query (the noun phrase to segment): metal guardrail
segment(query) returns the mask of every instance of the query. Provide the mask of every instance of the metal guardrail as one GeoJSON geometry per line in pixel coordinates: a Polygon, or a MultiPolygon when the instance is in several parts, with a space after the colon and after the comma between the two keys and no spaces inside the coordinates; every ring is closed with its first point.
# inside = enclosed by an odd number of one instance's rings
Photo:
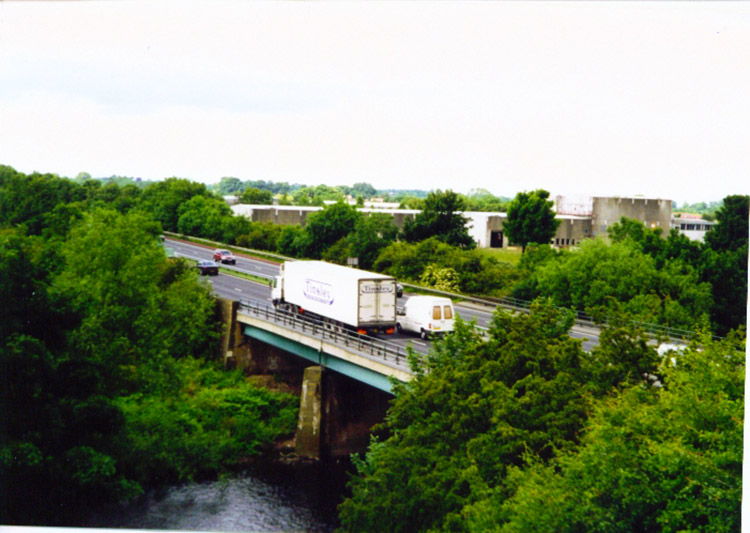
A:
{"type": "Polygon", "coordinates": [[[281,310],[264,303],[242,300],[239,305],[243,311],[266,321],[274,323],[315,338],[331,340],[338,345],[347,347],[359,353],[381,358],[388,362],[394,361],[397,366],[406,362],[408,353],[406,348],[390,342],[362,335],[342,328],[338,328],[321,320],[303,316],[287,311],[281,310]]]}
{"type": "MultiPolygon", "coordinates": [[[[438,294],[494,308],[500,306],[517,311],[528,312],[533,302],[510,297],[488,298],[479,298],[420,286],[402,282],[403,287],[410,287],[425,292],[438,294]]],[[[649,335],[665,337],[677,341],[691,339],[697,335],[695,331],[639,321],[631,320],[630,323],[641,328],[649,335]]],[[[596,322],[590,315],[578,310],[572,310],[575,314],[575,320],[578,325],[597,328],[602,324],[596,322]]],[[[570,308],[554,306],[559,309],[569,311],[570,308]]],[[[717,340],[722,338],[714,335],[713,338],[717,340]]]]}

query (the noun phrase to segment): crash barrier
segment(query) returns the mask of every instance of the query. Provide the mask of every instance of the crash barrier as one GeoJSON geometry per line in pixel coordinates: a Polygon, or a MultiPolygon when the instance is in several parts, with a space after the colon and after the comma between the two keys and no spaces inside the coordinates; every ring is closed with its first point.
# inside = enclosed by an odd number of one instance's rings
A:
{"type": "Polygon", "coordinates": [[[380,339],[363,335],[319,319],[276,308],[268,304],[249,300],[240,300],[240,309],[245,313],[282,326],[286,328],[322,340],[329,340],[338,345],[359,353],[379,358],[394,363],[398,366],[406,363],[409,351],[400,345],[380,339]]]}

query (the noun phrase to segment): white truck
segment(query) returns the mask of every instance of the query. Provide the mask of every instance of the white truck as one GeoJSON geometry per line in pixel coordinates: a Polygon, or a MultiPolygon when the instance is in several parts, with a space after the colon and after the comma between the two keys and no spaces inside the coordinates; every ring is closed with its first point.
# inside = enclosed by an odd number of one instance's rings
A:
{"type": "Polygon", "coordinates": [[[332,327],[350,329],[362,334],[384,333],[391,334],[395,331],[396,319],[396,279],[389,276],[355,269],[321,261],[288,261],[282,264],[280,274],[272,281],[272,301],[275,307],[321,319],[332,327]]]}
{"type": "Polygon", "coordinates": [[[426,339],[432,335],[448,333],[454,330],[454,309],[450,298],[422,295],[409,297],[403,308],[399,309],[397,313],[397,328],[399,332],[407,331],[418,333],[422,339],[426,339]]]}

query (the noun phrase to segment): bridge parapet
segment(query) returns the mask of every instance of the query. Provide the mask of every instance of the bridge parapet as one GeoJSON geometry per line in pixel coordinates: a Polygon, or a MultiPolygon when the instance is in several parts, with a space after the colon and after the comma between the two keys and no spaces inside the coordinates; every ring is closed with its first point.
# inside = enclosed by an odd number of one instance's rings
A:
{"type": "Polygon", "coordinates": [[[349,331],[336,328],[317,320],[276,309],[266,304],[242,301],[236,319],[243,325],[245,334],[294,353],[315,363],[326,367],[390,393],[392,387],[390,377],[403,382],[409,381],[412,377],[408,362],[408,352],[404,347],[379,339],[363,336],[349,331]]]}

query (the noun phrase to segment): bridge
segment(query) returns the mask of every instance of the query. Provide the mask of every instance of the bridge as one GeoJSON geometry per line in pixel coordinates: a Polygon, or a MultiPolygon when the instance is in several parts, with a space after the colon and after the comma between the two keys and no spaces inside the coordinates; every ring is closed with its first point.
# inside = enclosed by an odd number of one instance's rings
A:
{"type": "Polygon", "coordinates": [[[255,302],[241,302],[235,319],[242,325],[242,331],[245,336],[256,339],[270,345],[297,355],[323,367],[329,368],[356,380],[389,393],[392,389],[391,378],[404,382],[409,381],[411,374],[408,368],[406,349],[399,345],[382,340],[364,336],[344,329],[336,329],[321,321],[276,309],[266,304],[255,302]]]}
{"type": "Polygon", "coordinates": [[[302,376],[299,385],[300,397],[300,411],[295,443],[297,454],[316,458],[345,455],[365,449],[369,442],[370,428],[383,419],[392,396],[393,382],[408,382],[411,378],[407,349],[399,344],[354,333],[311,318],[276,309],[265,303],[254,301],[239,301],[220,298],[223,319],[227,326],[222,340],[226,363],[243,368],[249,373],[283,375],[289,377],[292,384],[302,376]]]}

